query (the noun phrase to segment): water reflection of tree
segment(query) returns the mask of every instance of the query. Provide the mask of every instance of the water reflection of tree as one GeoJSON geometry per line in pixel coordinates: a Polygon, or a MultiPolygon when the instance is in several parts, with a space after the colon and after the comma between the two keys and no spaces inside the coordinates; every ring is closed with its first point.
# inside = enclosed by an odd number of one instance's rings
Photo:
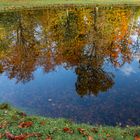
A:
{"type": "Polygon", "coordinates": [[[97,69],[93,67],[91,67],[93,66],[89,64],[87,65],[88,64],[84,65],[84,64],[76,68],[76,73],[78,77],[77,76],[76,89],[77,93],[81,96],[88,95],[86,94],[91,94],[98,95],[99,92],[104,92],[106,91],[113,86],[114,83],[112,74],[106,72],[100,68],[101,69],[97,69]]]}
{"type": "MultiPolygon", "coordinates": [[[[20,81],[24,82],[29,81],[34,78],[32,74],[35,69],[36,62],[36,58],[38,53],[35,44],[37,44],[37,42],[35,42],[34,29],[36,25],[36,23],[34,19],[34,15],[31,19],[32,13],[30,12],[26,12],[22,13],[22,11],[19,15],[19,13],[16,13],[16,22],[12,23],[11,27],[12,26],[11,30],[7,32],[7,39],[10,40],[8,46],[9,44],[9,48],[7,52],[6,50],[6,56],[2,62],[3,70],[7,72],[6,73],[10,79],[15,78],[16,78],[18,83],[20,81]],[[8,37],[11,36],[11,38],[8,37]],[[12,41],[11,39],[12,37],[12,41]]],[[[7,13],[8,18],[9,17],[9,13],[7,13]]],[[[8,23],[10,22],[8,21],[7,21],[8,23]]]]}
{"type": "MultiPolygon", "coordinates": [[[[131,41],[129,38],[130,34],[130,28],[129,23],[131,23],[130,17],[134,10],[128,7],[108,8],[104,7],[104,11],[102,8],[94,7],[96,8],[73,8],[67,9],[63,8],[59,9],[55,8],[38,11],[32,11],[16,12],[15,16],[9,18],[15,18],[17,22],[13,22],[14,19],[11,20],[11,27],[7,26],[4,26],[6,20],[0,19],[0,26],[2,26],[6,33],[5,37],[0,39],[3,42],[8,40],[6,51],[2,49],[0,54],[1,62],[1,72],[5,71],[10,78],[15,78],[19,81],[25,82],[31,80],[33,77],[33,73],[38,65],[44,68],[45,72],[48,72],[55,69],[55,66],[60,65],[65,63],[65,67],[68,68],[75,67],[77,76],[76,89],[78,94],[82,96],[86,94],[93,94],[97,95],[101,91],[106,91],[113,86],[114,83],[112,74],[109,73],[103,69],[103,66],[106,61],[107,60],[116,67],[120,67],[126,62],[131,62],[131,51],[130,47],[131,41]]],[[[3,17],[9,16],[9,14],[0,16],[3,17]]],[[[7,23],[10,23],[9,19],[7,23]]]]}

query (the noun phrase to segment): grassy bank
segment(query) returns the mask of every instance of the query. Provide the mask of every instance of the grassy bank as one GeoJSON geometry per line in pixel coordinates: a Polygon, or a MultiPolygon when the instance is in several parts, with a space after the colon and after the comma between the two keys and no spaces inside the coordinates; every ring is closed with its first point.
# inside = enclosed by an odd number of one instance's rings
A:
{"type": "Polygon", "coordinates": [[[4,139],[17,140],[23,140],[27,139],[36,140],[133,140],[135,137],[135,140],[139,140],[140,132],[140,127],[129,127],[125,128],[115,127],[92,126],[84,124],[76,124],[68,120],[62,119],[56,119],[46,118],[42,117],[28,116],[24,113],[20,111],[18,111],[6,104],[1,104],[0,107],[0,138],[4,140],[4,139]]]}
{"type": "Polygon", "coordinates": [[[33,7],[37,7],[50,5],[59,4],[129,4],[140,5],[140,0],[0,0],[0,9],[2,9],[9,8],[7,9],[18,8],[26,7],[28,8],[33,7]]]}

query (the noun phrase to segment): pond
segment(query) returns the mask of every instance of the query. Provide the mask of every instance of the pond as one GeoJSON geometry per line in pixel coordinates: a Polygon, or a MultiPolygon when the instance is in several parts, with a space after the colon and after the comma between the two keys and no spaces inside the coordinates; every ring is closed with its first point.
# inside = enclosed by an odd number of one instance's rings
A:
{"type": "Polygon", "coordinates": [[[11,11],[1,11],[0,14],[0,103],[6,102],[31,114],[57,118],[63,117],[79,123],[110,125],[120,125],[124,126],[129,125],[140,125],[140,7],[136,6],[119,5],[117,6],[99,6],[68,6],[52,7],[36,9],[27,9],[11,11]]]}

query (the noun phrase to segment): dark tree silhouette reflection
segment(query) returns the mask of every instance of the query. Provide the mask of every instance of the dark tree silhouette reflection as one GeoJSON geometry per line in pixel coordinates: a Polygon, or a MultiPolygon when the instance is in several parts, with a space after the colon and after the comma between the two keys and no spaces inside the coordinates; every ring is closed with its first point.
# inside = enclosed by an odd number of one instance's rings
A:
{"type": "Polygon", "coordinates": [[[76,89],[77,93],[81,96],[93,94],[96,96],[97,96],[99,92],[105,92],[110,88],[112,87],[114,83],[113,79],[113,75],[110,73],[108,73],[101,69],[102,68],[97,69],[93,67],[91,66],[93,65],[88,64],[84,65],[84,64],[76,68],[77,80],[76,85],[76,89]]]}

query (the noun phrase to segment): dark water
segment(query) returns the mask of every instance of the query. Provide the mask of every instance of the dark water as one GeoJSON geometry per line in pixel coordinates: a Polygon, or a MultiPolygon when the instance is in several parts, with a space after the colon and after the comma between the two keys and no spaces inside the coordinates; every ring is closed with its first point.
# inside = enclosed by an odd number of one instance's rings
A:
{"type": "Polygon", "coordinates": [[[14,11],[8,12],[0,12],[0,98],[0,102],[7,102],[31,114],[53,117],[64,117],[79,122],[83,122],[93,124],[100,124],[115,125],[119,123],[123,125],[140,125],[140,7],[136,6],[118,6],[114,7],[110,6],[102,6],[76,7],[55,7],[43,9],[14,11]]]}

